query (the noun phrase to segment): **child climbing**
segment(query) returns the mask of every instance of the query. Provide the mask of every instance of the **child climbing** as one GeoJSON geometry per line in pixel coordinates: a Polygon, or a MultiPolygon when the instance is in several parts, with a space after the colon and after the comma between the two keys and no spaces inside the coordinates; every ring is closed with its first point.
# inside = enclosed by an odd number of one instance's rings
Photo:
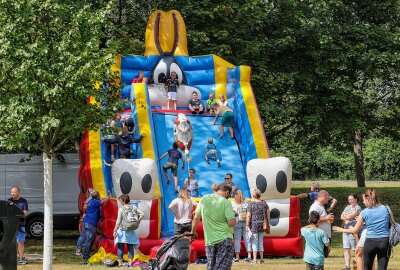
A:
{"type": "Polygon", "coordinates": [[[220,160],[218,158],[217,150],[216,146],[213,142],[213,138],[209,137],[211,138],[208,138],[208,143],[206,147],[206,150],[205,159],[208,164],[210,164],[209,157],[213,157],[216,161],[218,163],[218,167],[221,167],[220,160]]]}

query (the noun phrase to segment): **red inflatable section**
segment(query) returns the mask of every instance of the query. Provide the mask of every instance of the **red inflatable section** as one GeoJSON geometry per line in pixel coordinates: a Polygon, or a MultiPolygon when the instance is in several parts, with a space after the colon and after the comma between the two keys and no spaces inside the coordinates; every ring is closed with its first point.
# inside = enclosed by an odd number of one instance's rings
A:
{"type": "MultiPolygon", "coordinates": [[[[78,183],[80,187],[82,193],[86,194],[86,192],[88,189],[93,187],[92,180],[90,165],[89,143],[89,133],[86,129],[85,131],[81,141],[79,151],[80,162],[80,166],[78,174],[78,183]]],[[[80,210],[82,214],[82,206],[80,206],[80,210]]],[[[79,202],[81,203],[81,199],[79,202]]]]}

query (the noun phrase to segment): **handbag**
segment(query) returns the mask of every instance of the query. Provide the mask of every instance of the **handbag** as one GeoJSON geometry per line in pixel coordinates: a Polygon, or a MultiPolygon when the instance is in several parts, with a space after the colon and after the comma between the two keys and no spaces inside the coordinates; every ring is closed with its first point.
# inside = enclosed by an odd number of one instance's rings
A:
{"type": "MultiPolygon", "coordinates": [[[[270,234],[270,224],[267,216],[265,211],[264,212],[263,230],[265,232],[263,233],[270,234]]],[[[266,205],[266,206],[268,210],[268,206],[266,202],[264,201],[266,205]]]]}
{"type": "Polygon", "coordinates": [[[388,206],[386,206],[387,212],[388,210],[390,220],[389,221],[389,228],[390,226],[389,233],[389,245],[393,247],[397,245],[400,241],[400,224],[396,223],[395,222],[392,214],[389,210],[388,206]]]}

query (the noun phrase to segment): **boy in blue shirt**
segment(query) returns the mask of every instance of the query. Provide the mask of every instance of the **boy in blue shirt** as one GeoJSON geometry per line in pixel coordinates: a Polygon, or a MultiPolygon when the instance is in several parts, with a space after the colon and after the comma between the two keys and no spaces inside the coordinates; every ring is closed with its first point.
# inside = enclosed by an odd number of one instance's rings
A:
{"type": "Polygon", "coordinates": [[[323,230],[319,229],[317,225],[320,218],[319,213],[315,211],[311,211],[309,215],[309,221],[310,225],[301,228],[301,234],[304,238],[306,242],[304,252],[303,259],[306,263],[306,270],[324,270],[324,246],[329,247],[330,243],[329,239],[326,235],[323,230]]]}
{"type": "Polygon", "coordinates": [[[210,156],[214,158],[218,164],[218,167],[221,167],[220,161],[219,161],[217,153],[216,146],[213,142],[213,138],[209,137],[211,138],[208,138],[208,143],[206,147],[206,150],[205,159],[208,164],[210,164],[209,158],[210,156]]]}

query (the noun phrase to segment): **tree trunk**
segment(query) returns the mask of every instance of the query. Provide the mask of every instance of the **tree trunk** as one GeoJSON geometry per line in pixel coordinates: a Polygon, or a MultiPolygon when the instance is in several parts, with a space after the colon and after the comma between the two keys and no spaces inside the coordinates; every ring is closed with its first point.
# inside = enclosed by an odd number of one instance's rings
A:
{"type": "Polygon", "coordinates": [[[52,178],[52,160],[53,156],[51,154],[43,153],[44,175],[44,229],[43,252],[43,270],[52,270],[53,240],[53,201],[52,178]]]}
{"type": "Polygon", "coordinates": [[[353,151],[355,164],[356,174],[357,183],[357,187],[365,187],[365,180],[364,169],[363,158],[362,139],[361,132],[358,130],[356,130],[354,136],[354,144],[353,151]]]}

